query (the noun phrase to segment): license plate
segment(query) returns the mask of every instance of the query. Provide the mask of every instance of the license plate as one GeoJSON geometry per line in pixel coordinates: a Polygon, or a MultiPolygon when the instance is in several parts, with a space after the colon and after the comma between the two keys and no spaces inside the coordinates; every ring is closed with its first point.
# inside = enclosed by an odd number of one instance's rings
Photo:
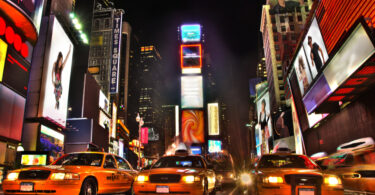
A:
{"type": "Polygon", "coordinates": [[[156,186],[156,193],[169,193],[169,186],[156,186]]]}
{"type": "Polygon", "coordinates": [[[25,192],[30,192],[34,191],[34,183],[21,183],[20,186],[20,191],[25,192]]]}
{"type": "Polygon", "coordinates": [[[315,195],[315,190],[311,188],[299,188],[298,193],[300,195],[315,195]]]}

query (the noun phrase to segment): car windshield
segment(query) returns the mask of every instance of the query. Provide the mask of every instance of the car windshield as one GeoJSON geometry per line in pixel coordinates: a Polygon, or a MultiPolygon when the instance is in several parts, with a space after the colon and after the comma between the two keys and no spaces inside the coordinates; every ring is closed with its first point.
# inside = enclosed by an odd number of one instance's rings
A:
{"type": "Polygon", "coordinates": [[[75,154],[70,154],[63,156],[59,159],[52,164],[54,165],[71,165],[90,166],[101,166],[103,158],[103,154],[85,153],[73,153],[75,154]]]}
{"type": "Polygon", "coordinates": [[[261,158],[259,163],[258,168],[300,168],[313,169],[317,169],[318,167],[313,161],[308,158],[304,156],[292,155],[266,155],[261,158]]]}
{"type": "Polygon", "coordinates": [[[203,168],[204,166],[203,162],[201,158],[197,156],[167,156],[169,157],[164,157],[160,159],[156,162],[152,168],[175,168],[179,167],[188,168],[203,168]]]}

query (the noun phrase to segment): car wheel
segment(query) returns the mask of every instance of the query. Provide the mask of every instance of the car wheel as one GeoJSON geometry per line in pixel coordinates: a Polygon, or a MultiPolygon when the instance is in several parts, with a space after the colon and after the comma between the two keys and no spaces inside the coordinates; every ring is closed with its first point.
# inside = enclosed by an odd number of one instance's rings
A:
{"type": "Polygon", "coordinates": [[[126,192],[126,195],[135,195],[134,188],[133,190],[133,185],[132,185],[129,191],[126,192]]]}
{"type": "Polygon", "coordinates": [[[97,193],[97,186],[95,180],[91,178],[89,178],[85,180],[82,185],[80,195],[96,195],[97,193]]]}

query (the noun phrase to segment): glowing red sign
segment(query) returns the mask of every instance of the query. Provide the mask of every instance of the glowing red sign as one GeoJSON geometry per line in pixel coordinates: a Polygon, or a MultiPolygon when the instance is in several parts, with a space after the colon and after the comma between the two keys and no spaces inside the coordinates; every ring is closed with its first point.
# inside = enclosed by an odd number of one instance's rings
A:
{"type": "Polygon", "coordinates": [[[28,57],[29,54],[27,45],[26,44],[22,42],[21,36],[17,34],[11,26],[6,26],[5,20],[1,17],[0,18],[0,36],[5,36],[5,39],[9,45],[13,45],[16,51],[20,52],[21,54],[24,58],[28,57]]]}
{"type": "Polygon", "coordinates": [[[143,144],[147,144],[148,142],[148,128],[147,127],[143,127],[142,129],[141,127],[141,143],[143,144]]]}

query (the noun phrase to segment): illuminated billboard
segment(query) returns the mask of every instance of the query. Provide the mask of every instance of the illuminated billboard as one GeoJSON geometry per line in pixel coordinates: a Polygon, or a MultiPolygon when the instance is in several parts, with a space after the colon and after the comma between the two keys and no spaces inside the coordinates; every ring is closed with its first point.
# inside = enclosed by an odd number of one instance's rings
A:
{"type": "Polygon", "coordinates": [[[315,17],[313,19],[310,27],[303,42],[303,47],[305,51],[307,59],[308,64],[311,72],[312,78],[313,79],[321,72],[324,65],[327,61],[329,57],[321,34],[318,23],[315,17]]]}
{"type": "Polygon", "coordinates": [[[149,141],[148,134],[148,127],[142,127],[141,130],[141,138],[140,136],[141,140],[141,143],[144,144],[148,144],[148,139],[149,141]]]}
{"type": "Polygon", "coordinates": [[[112,48],[112,52],[111,57],[112,57],[111,61],[110,78],[110,83],[109,90],[111,94],[118,93],[119,73],[120,55],[121,51],[120,42],[121,44],[122,20],[123,14],[120,12],[114,14],[113,25],[113,29],[112,36],[113,34],[112,48]]]}
{"type": "Polygon", "coordinates": [[[286,13],[295,12],[296,8],[301,6],[302,4],[303,6],[303,0],[286,0],[282,1],[278,0],[269,0],[268,5],[269,3],[271,10],[270,8],[270,13],[273,14],[282,13],[286,13]],[[283,3],[280,3],[281,2],[283,3]]]}
{"type": "Polygon", "coordinates": [[[329,61],[326,66],[323,72],[309,91],[303,98],[303,101],[307,111],[310,114],[326,99],[339,87],[353,74],[362,66],[364,62],[370,58],[375,52],[375,47],[372,40],[361,22],[357,26],[353,26],[353,30],[351,34],[347,37],[341,47],[329,61]]]}
{"type": "Polygon", "coordinates": [[[219,129],[219,107],[218,103],[210,103],[207,105],[208,113],[208,135],[218,135],[220,134],[219,129]]]}
{"type": "Polygon", "coordinates": [[[47,154],[21,154],[21,165],[28,166],[40,166],[47,165],[47,154]]]}
{"type": "Polygon", "coordinates": [[[202,153],[202,148],[199,146],[191,146],[190,148],[191,154],[196,155],[201,155],[202,153]]]}
{"type": "Polygon", "coordinates": [[[186,45],[182,44],[180,50],[181,69],[198,68],[199,70],[202,66],[202,45],[200,44],[196,44],[186,45]]]}
{"type": "Polygon", "coordinates": [[[217,153],[222,151],[222,142],[218,140],[208,140],[208,152],[211,153],[217,153]]]}
{"type": "Polygon", "coordinates": [[[291,99],[291,106],[292,114],[293,126],[295,142],[295,153],[298,154],[304,154],[303,145],[303,139],[299,121],[298,116],[296,109],[294,99],[292,94],[291,99]]]}
{"type": "Polygon", "coordinates": [[[46,151],[50,152],[50,156],[56,158],[60,157],[63,153],[64,144],[64,140],[65,136],[61,133],[52,129],[49,128],[43,125],[41,125],[40,143],[40,147],[41,151],[46,151]]]}
{"type": "Polygon", "coordinates": [[[299,87],[302,95],[304,95],[307,91],[312,81],[312,78],[310,70],[308,64],[306,60],[306,56],[305,52],[301,47],[299,51],[298,52],[293,64],[294,68],[296,71],[296,73],[298,80],[299,87]]]}
{"type": "Polygon", "coordinates": [[[180,29],[181,31],[181,39],[183,43],[192,42],[199,42],[201,39],[201,26],[198,24],[190,24],[188,25],[182,25],[180,29]]]}
{"type": "Polygon", "coordinates": [[[99,108],[100,108],[106,112],[107,113],[109,113],[110,102],[109,101],[105,94],[100,90],[99,95],[99,108]]]}
{"type": "Polygon", "coordinates": [[[182,139],[184,143],[204,143],[205,139],[204,138],[204,112],[201,110],[183,110],[182,113],[182,139]]]}
{"type": "Polygon", "coordinates": [[[49,44],[46,48],[44,68],[39,107],[39,117],[44,117],[57,123],[64,127],[66,126],[67,109],[69,90],[72,63],[73,49],[73,45],[63,28],[55,17],[51,15],[50,20],[50,35],[47,40],[49,44]]]}
{"type": "Polygon", "coordinates": [[[99,125],[103,127],[104,128],[108,128],[109,131],[111,119],[102,111],[100,109],[99,116],[99,125]]]}
{"type": "Polygon", "coordinates": [[[203,108],[203,83],[202,76],[182,76],[181,79],[181,108],[203,108]]]}
{"type": "Polygon", "coordinates": [[[261,130],[264,131],[265,139],[266,140],[273,135],[271,114],[270,111],[270,105],[269,96],[269,92],[266,92],[265,94],[258,99],[256,104],[257,108],[258,124],[259,125],[260,125],[261,130]]]}
{"type": "Polygon", "coordinates": [[[0,40],[0,82],[2,82],[4,70],[5,62],[6,57],[7,53],[8,44],[6,43],[1,39],[0,40]]]}

